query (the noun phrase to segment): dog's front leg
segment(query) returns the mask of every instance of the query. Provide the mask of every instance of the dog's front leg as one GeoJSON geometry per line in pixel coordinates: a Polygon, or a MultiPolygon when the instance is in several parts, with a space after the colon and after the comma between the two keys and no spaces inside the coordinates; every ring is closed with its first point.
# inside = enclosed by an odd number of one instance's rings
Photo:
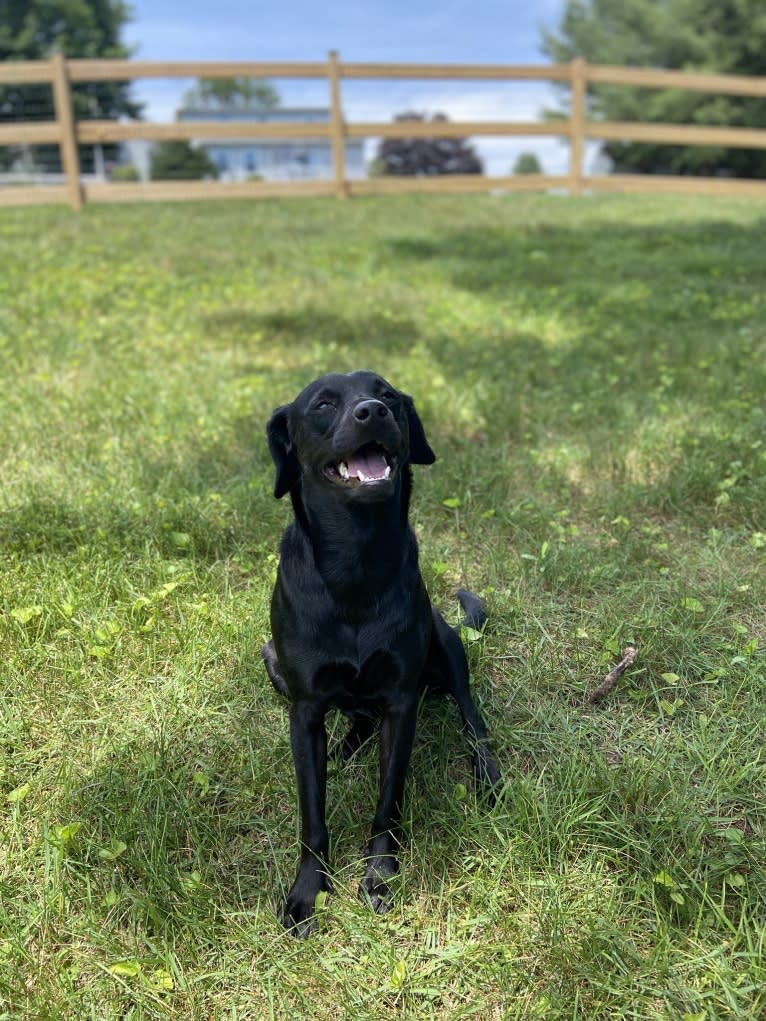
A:
{"type": "Polygon", "coordinates": [[[391,908],[391,894],[388,881],[398,871],[397,850],[405,782],[415,736],[417,713],[417,697],[413,694],[407,696],[397,705],[388,707],[383,717],[380,732],[380,791],[370,842],[367,849],[367,869],[360,887],[360,895],[368,900],[376,912],[383,913],[391,908]]]}
{"type": "Polygon", "coordinates": [[[328,834],[325,819],[327,761],[327,740],[324,720],[325,708],[313,701],[299,701],[292,704],[290,711],[290,737],[298,791],[301,822],[301,858],[295,881],[286,899],[283,920],[286,928],[301,937],[307,936],[317,927],[313,918],[316,898],[319,892],[332,890],[327,872],[328,834]]]}

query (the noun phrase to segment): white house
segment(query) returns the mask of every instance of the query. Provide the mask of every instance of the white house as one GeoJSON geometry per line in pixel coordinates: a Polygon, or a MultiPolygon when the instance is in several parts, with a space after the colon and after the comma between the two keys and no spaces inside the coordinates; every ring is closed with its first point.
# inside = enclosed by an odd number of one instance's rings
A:
{"type": "MultiPolygon", "coordinates": [[[[202,135],[192,143],[202,147],[218,168],[221,180],[243,180],[256,175],[266,180],[329,179],[333,177],[333,160],[330,140],[320,138],[292,139],[245,138],[207,139],[202,135]]],[[[330,109],[320,107],[263,109],[226,107],[218,108],[185,107],[178,110],[177,119],[184,122],[203,121],[218,121],[252,123],[287,122],[329,123],[330,109]]],[[[347,140],[345,144],[345,177],[351,179],[366,177],[363,140],[347,140]]]]}

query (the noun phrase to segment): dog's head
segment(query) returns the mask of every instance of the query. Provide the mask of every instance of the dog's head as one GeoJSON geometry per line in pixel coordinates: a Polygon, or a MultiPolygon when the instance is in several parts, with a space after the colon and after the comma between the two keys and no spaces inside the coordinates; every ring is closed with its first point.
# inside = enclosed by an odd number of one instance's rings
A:
{"type": "Polygon", "coordinates": [[[393,493],[400,475],[407,472],[410,464],[432,464],[435,459],[411,397],[395,389],[383,378],[372,372],[358,371],[346,375],[336,374],[325,375],[308,385],[292,403],[276,409],[268,423],[267,432],[269,449],[276,466],[275,496],[279,498],[292,491],[303,478],[352,500],[373,501],[386,498],[393,493]]]}

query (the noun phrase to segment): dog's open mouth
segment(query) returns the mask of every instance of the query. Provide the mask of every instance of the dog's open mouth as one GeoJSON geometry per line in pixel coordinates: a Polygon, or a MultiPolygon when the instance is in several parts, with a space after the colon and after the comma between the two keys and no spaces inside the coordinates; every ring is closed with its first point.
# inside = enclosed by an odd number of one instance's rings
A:
{"type": "Polygon", "coordinates": [[[347,457],[326,466],[325,473],[333,482],[344,483],[350,486],[379,484],[389,480],[396,469],[396,457],[390,454],[381,445],[369,442],[347,457]]]}

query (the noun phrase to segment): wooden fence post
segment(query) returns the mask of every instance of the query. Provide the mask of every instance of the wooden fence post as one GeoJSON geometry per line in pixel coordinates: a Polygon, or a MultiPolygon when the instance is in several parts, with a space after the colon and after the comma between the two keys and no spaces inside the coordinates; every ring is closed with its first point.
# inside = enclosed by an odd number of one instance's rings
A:
{"type": "Polygon", "coordinates": [[[583,190],[583,174],[586,116],[586,92],[587,70],[586,61],[582,58],[578,57],[571,62],[570,140],[570,155],[569,190],[571,195],[581,195],[583,190]]]}
{"type": "Polygon", "coordinates": [[[55,53],[52,58],[54,104],[59,131],[59,144],[63,169],[66,176],[66,186],[69,205],[75,212],[82,208],[82,192],[80,182],[80,170],[71,92],[65,59],[61,53],[55,53]]]}
{"type": "Polygon", "coordinates": [[[341,102],[340,75],[337,51],[332,50],[328,56],[328,72],[330,87],[331,111],[331,137],[333,156],[334,178],[337,198],[345,198],[348,194],[347,183],[345,179],[345,132],[341,102]]]}

